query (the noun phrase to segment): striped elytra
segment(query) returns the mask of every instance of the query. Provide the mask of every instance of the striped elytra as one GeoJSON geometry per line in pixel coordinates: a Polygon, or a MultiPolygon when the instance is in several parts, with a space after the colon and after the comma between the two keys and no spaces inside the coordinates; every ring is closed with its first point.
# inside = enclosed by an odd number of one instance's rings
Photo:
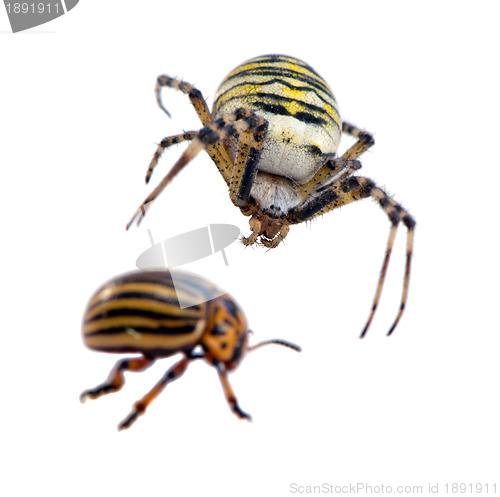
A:
{"type": "Polygon", "coordinates": [[[141,355],[119,360],[104,383],[83,392],[80,397],[82,402],[88,398],[93,399],[119,390],[124,386],[124,371],[142,371],[152,365],[157,359],[181,353],[183,357],[168,370],[150,392],[134,405],[131,412],[119,425],[119,429],[125,429],[131,426],[166,385],[180,377],[193,360],[203,359],[216,369],[228,403],[233,413],[243,419],[250,419],[249,415],[240,408],[227,378],[227,373],[235,369],[248,351],[260,346],[273,343],[300,350],[297,346],[281,340],[269,340],[249,347],[247,321],[237,303],[228,294],[221,294],[213,284],[197,276],[179,271],[152,270],[131,272],[114,278],[99,288],[91,298],[84,313],[82,330],[84,343],[90,348],[98,351],[116,353],[136,353],[141,355]]]}
{"type": "MultiPolygon", "coordinates": [[[[189,351],[199,343],[208,325],[210,311],[214,304],[211,300],[217,288],[210,283],[187,273],[175,272],[175,285],[170,271],[136,271],[114,278],[101,287],[90,300],[84,315],[83,330],[84,343],[90,348],[101,351],[120,353],[134,351],[139,351],[156,356],[168,356],[181,351],[189,351]]],[[[241,326],[245,327],[244,317],[241,326]]]]}

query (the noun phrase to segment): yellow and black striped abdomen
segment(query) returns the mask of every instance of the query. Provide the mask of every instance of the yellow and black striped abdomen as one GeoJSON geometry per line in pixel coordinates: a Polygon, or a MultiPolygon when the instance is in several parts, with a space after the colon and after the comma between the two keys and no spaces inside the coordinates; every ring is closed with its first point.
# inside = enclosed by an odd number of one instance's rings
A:
{"type": "Polygon", "coordinates": [[[215,96],[213,112],[215,118],[228,114],[241,107],[249,108],[265,118],[269,125],[259,170],[266,172],[290,177],[301,183],[309,179],[317,170],[325,154],[335,154],[339,143],[342,125],[336,101],[330,88],[323,78],[306,63],[296,58],[280,55],[266,55],[251,59],[234,69],[222,82],[215,96]],[[290,166],[293,162],[303,164],[290,175],[290,166]]]}
{"type": "Polygon", "coordinates": [[[245,107],[261,110],[279,115],[287,115],[294,116],[297,120],[322,126],[342,129],[336,101],[331,90],[328,85],[310,66],[296,58],[280,55],[267,55],[251,59],[236,68],[227,76],[218,89],[214,104],[214,113],[219,114],[226,114],[228,105],[232,108],[245,107]]]}
{"type": "Polygon", "coordinates": [[[199,343],[207,325],[207,307],[215,289],[210,283],[185,273],[175,272],[175,286],[170,271],[136,271],[118,277],[108,282],[95,293],[88,304],[83,321],[83,338],[86,345],[95,350],[120,353],[127,352],[140,352],[146,355],[167,356],[182,351],[189,351],[199,343]],[[194,304],[185,308],[190,302],[194,304]]]}

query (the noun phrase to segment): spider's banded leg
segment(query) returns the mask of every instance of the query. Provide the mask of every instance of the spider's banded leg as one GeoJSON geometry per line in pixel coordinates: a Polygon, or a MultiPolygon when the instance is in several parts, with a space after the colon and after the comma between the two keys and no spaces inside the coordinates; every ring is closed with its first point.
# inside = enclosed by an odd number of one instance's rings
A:
{"type": "Polygon", "coordinates": [[[158,76],[155,88],[155,92],[156,100],[160,108],[170,117],[172,116],[163,104],[161,97],[161,91],[163,87],[168,87],[180,91],[188,96],[203,126],[207,126],[212,120],[212,116],[201,91],[189,83],[177,78],[173,78],[166,75],[158,76]]]}
{"type": "MultiPolygon", "coordinates": [[[[166,75],[162,75],[157,78],[155,89],[156,100],[160,108],[171,118],[170,114],[163,104],[161,97],[161,91],[163,87],[168,87],[182,92],[188,96],[203,126],[208,126],[213,120],[212,116],[201,91],[189,83],[176,78],[173,78],[166,75]]],[[[227,184],[229,184],[232,162],[223,144],[208,145],[206,151],[216,165],[227,184]]]]}
{"type": "Polygon", "coordinates": [[[392,249],[398,226],[401,220],[407,229],[406,256],[405,270],[403,282],[403,288],[399,310],[397,315],[387,334],[391,335],[401,318],[405,308],[408,294],[411,264],[413,249],[414,230],[416,223],[412,216],[399,204],[391,198],[380,188],[376,186],[372,180],[362,177],[349,177],[351,189],[361,187],[373,198],[379,203],[391,222],[391,227],[387,244],[386,251],[371,311],[366,324],[361,334],[361,338],[365,335],[370,325],[375,313],[380,297],[386,274],[392,249]]]}
{"type": "MultiPolygon", "coordinates": [[[[263,146],[268,124],[264,118],[253,115],[249,124],[249,128],[239,134],[238,147],[232,171],[231,179],[229,185],[229,192],[230,198],[234,205],[243,210],[249,205],[250,197],[250,193],[257,174],[257,165],[263,146]]],[[[252,231],[249,237],[243,237],[242,240],[245,245],[251,245],[256,242],[261,232],[261,227],[260,220],[252,217],[250,221],[250,226],[252,231]]],[[[276,241],[278,244],[282,238],[276,241]]]]}
{"type": "MultiPolygon", "coordinates": [[[[247,130],[240,134],[238,142],[238,148],[233,168],[229,185],[229,192],[230,200],[237,206],[242,199],[238,195],[241,182],[247,160],[251,144],[252,134],[252,130],[247,130]]],[[[254,177],[257,171],[252,165],[249,170],[250,174],[254,177]]],[[[242,207],[247,204],[244,200],[242,207]]]]}
{"type": "Polygon", "coordinates": [[[137,419],[141,415],[145,412],[147,408],[151,403],[163,390],[167,385],[167,384],[180,378],[186,370],[190,362],[199,357],[185,357],[171,367],[150,391],[140,400],[135,403],[130,414],[119,424],[118,429],[121,430],[129,428],[137,419]]]}
{"type": "Polygon", "coordinates": [[[323,167],[305,184],[300,186],[301,195],[304,200],[323,190],[333,183],[341,181],[355,172],[362,167],[360,161],[340,158],[335,158],[327,161],[323,167]]]}
{"type": "Polygon", "coordinates": [[[342,156],[342,158],[354,160],[361,156],[365,152],[375,143],[373,136],[369,132],[364,131],[357,127],[343,121],[342,126],[342,131],[349,134],[354,137],[358,139],[356,143],[349,148],[342,156]]]}
{"type": "Polygon", "coordinates": [[[222,364],[218,364],[217,369],[218,375],[223,388],[227,403],[228,403],[231,410],[238,418],[243,419],[247,419],[251,422],[251,416],[240,408],[236,397],[227,377],[227,373],[222,364]]]}
{"type": "Polygon", "coordinates": [[[391,221],[391,226],[384,259],[370,315],[362,332],[361,337],[365,335],[374,316],[380,298],[398,226],[400,221],[404,223],[407,229],[406,262],[402,296],[399,310],[396,318],[389,330],[388,335],[392,333],[397,325],[405,308],[408,292],[412,253],[415,222],[408,212],[392,199],[381,189],[374,184],[372,180],[364,177],[348,177],[339,183],[335,183],[301,209],[294,211],[290,217],[290,223],[296,223],[306,221],[330,211],[341,206],[370,196],[378,202],[391,221]]]}
{"type": "Polygon", "coordinates": [[[144,357],[139,358],[125,359],[118,361],[110,373],[107,380],[100,385],[92,389],[85,390],[80,396],[80,401],[84,402],[87,398],[94,399],[98,398],[104,395],[118,391],[122,388],[125,382],[124,371],[131,371],[136,372],[143,371],[152,365],[155,361],[155,359],[144,357]]]}
{"type": "Polygon", "coordinates": [[[259,116],[253,115],[248,117],[248,128],[239,134],[238,150],[236,156],[231,178],[229,195],[232,202],[238,207],[243,209],[248,206],[251,190],[254,183],[257,172],[257,165],[263,146],[268,124],[266,120],[259,116]]]}
{"type": "MultiPolygon", "coordinates": [[[[146,213],[146,206],[156,198],[179,171],[197,155],[200,151],[209,146],[221,142],[225,139],[238,135],[253,128],[257,129],[266,120],[257,116],[249,109],[240,108],[234,112],[214,121],[207,126],[201,129],[188,147],[164,178],[139,207],[127,225],[127,230],[135,220],[139,225],[146,213]]],[[[244,179],[245,174],[241,175],[244,179]]]]}
{"type": "Polygon", "coordinates": [[[290,212],[288,218],[291,224],[297,224],[311,220],[316,217],[326,213],[337,208],[362,199],[371,195],[361,187],[354,189],[350,189],[346,182],[358,177],[349,177],[341,181],[329,185],[318,195],[301,207],[297,208],[290,212]]]}
{"type": "MultiPolygon", "coordinates": [[[[198,133],[198,131],[191,131],[164,138],[158,146],[148,167],[145,179],[146,185],[150,180],[153,172],[162,154],[166,148],[184,141],[192,141],[198,133]]],[[[211,145],[207,146],[206,151],[216,165],[220,173],[228,185],[231,177],[231,161],[222,143],[217,145],[211,145]]]]}
{"type": "Polygon", "coordinates": [[[191,141],[196,135],[198,131],[191,131],[172,136],[162,139],[156,150],[150,163],[146,174],[145,181],[147,184],[150,181],[153,171],[157,164],[160,157],[166,148],[168,148],[173,145],[186,141],[191,141]]]}

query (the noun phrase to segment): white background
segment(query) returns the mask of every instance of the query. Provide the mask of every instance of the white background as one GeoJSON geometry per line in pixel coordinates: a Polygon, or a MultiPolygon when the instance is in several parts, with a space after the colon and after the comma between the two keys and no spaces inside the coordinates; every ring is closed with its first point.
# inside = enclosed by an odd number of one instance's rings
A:
{"type": "MultiPolygon", "coordinates": [[[[498,60],[499,34],[495,2],[297,2],[135,2],[82,0],[75,9],[57,20],[24,33],[11,34],[6,13],[0,12],[0,168],[1,235],[0,492],[4,496],[67,495],[173,496],[285,496],[308,485],[362,483],[387,486],[439,484],[443,496],[446,482],[496,484],[500,493],[499,421],[498,228],[498,60]],[[404,261],[405,228],[400,229],[379,311],[365,340],[357,338],[369,312],[389,228],[387,217],[370,199],[292,229],[284,245],[270,252],[234,245],[227,250],[230,268],[223,267],[220,253],[199,263],[195,269],[232,293],[246,311],[256,341],[279,336],[302,345],[301,355],[275,346],[251,354],[230,378],[243,409],[253,414],[253,423],[238,420],[227,407],[215,372],[204,363],[194,363],[182,379],[168,387],[130,431],[118,433],[115,426],[174,360],[166,359],[143,374],[129,374],[123,391],[81,406],[78,393],[103,381],[118,357],[85,350],[80,337],[80,320],[88,297],[105,279],[134,268],[136,257],[149,246],[148,228],[157,241],[211,222],[235,223],[248,235],[248,222],[230,202],[223,181],[205,153],[188,166],[156,202],[141,227],[125,232],[124,225],[151,188],[142,179],[156,144],[162,137],[200,126],[186,96],[166,90],[163,95],[174,119],[170,120],[156,107],[153,91],[156,76],[162,73],[182,77],[200,87],[210,104],[218,84],[231,69],[248,58],[265,53],[286,53],[306,60],[331,84],[344,118],[374,133],[377,145],[363,157],[363,172],[405,205],[417,220],[414,263],[407,311],[392,338],[385,335],[399,304],[404,261]]],[[[181,145],[164,156],[152,180],[155,185],[183,149],[181,145]]]]}

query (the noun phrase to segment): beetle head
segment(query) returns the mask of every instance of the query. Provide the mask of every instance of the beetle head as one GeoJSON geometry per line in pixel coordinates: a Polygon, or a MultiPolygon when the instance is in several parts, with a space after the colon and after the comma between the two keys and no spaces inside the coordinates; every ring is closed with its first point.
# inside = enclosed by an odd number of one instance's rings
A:
{"type": "Polygon", "coordinates": [[[205,351],[205,356],[208,361],[214,364],[220,362],[224,363],[225,369],[229,371],[237,367],[243,357],[247,347],[248,336],[247,321],[242,311],[235,302],[229,295],[226,294],[209,301],[209,316],[207,330],[202,341],[202,345],[205,351]]]}

